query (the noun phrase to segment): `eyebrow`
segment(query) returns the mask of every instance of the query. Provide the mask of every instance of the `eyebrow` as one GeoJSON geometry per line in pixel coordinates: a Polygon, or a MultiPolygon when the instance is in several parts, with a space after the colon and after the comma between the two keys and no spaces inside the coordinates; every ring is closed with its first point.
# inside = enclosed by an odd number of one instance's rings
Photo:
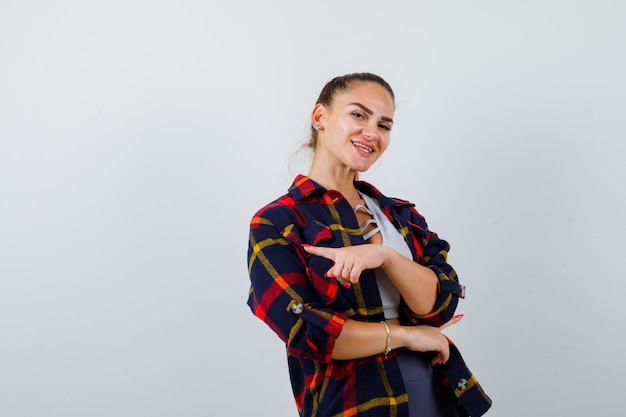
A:
{"type": "MultiPolygon", "coordinates": [[[[374,115],[373,111],[368,108],[362,104],[361,103],[353,102],[355,103],[350,103],[350,105],[355,105],[359,107],[364,111],[370,115],[374,115]]],[[[393,123],[393,119],[389,117],[385,116],[381,116],[381,119],[384,121],[388,122],[393,123]]]]}

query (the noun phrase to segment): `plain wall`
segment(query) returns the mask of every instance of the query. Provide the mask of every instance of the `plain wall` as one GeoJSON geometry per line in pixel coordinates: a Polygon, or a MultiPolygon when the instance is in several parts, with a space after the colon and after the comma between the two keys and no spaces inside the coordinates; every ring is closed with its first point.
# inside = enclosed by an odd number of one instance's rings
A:
{"type": "Polygon", "coordinates": [[[391,146],[379,165],[363,176],[389,195],[412,200],[437,232],[452,244],[450,259],[469,292],[458,308],[466,317],[449,332],[494,403],[490,416],[584,416],[618,414],[625,363],[622,258],[625,245],[626,109],[625,2],[604,0],[572,1],[287,1],[61,1],[3,0],[0,4],[0,417],[296,416],[282,343],[246,306],[248,283],[246,260],[248,223],[255,210],[285,192],[295,174],[308,172],[305,158],[294,153],[306,138],[310,111],[323,84],[335,75],[358,71],[378,72],[394,87],[398,103],[391,146]]]}

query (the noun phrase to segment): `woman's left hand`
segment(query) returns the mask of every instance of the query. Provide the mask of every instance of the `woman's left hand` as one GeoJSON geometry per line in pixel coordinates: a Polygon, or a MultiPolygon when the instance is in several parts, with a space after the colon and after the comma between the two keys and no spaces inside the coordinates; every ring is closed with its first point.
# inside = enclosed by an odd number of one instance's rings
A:
{"type": "Polygon", "coordinates": [[[327,271],[326,276],[337,279],[342,285],[349,287],[351,283],[358,283],[361,273],[367,269],[373,269],[384,265],[390,258],[392,248],[377,244],[365,244],[339,248],[331,248],[306,245],[302,245],[303,249],[311,254],[324,257],[334,262],[333,266],[327,271]]]}

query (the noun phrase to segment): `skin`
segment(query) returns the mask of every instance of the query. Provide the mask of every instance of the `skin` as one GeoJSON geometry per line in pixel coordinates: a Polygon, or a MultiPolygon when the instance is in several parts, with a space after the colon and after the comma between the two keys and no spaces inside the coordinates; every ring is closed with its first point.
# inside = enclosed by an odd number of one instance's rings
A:
{"type": "MultiPolygon", "coordinates": [[[[311,120],[318,131],[317,143],[309,177],[326,188],[339,191],[350,201],[359,199],[359,195],[353,183],[357,174],[368,170],[386,150],[389,144],[395,106],[387,90],[375,83],[358,83],[350,89],[337,94],[330,108],[318,103],[312,111],[311,120]]],[[[340,248],[329,248],[304,245],[304,249],[311,254],[324,257],[333,261],[333,266],[327,272],[327,276],[338,280],[341,285],[348,286],[359,281],[361,273],[365,270],[381,267],[412,310],[420,315],[430,312],[434,307],[438,290],[438,280],[433,271],[396,252],[393,248],[382,245],[382,237],[378,233],[367,244],[340,248]]],[[[415,326],[401,326],[397,319],[387,320],[391,333],[391,349],[405,347],[414,351],[433,352],[432,365],[444,364],[449,359],[449,342],[442,329],[459,321],[463,315],[458,315],[440,328],[425,325],[415,326]]],[[[348,320],[334,346],[332,357],[336,359],[355,359],[382,353],[386,347],[386,330],[383,324],[348,320]]]]}

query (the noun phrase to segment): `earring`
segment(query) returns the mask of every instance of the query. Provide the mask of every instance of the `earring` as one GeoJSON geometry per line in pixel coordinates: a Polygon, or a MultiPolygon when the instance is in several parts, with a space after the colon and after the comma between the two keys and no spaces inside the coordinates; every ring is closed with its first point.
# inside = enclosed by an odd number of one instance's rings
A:
{"type": "Polygon", "coordinates": [[[319,122],[315,122],[314,124],[314,128],[319,131],[323,130],[322,129],[321,124],[319,122]]]}

